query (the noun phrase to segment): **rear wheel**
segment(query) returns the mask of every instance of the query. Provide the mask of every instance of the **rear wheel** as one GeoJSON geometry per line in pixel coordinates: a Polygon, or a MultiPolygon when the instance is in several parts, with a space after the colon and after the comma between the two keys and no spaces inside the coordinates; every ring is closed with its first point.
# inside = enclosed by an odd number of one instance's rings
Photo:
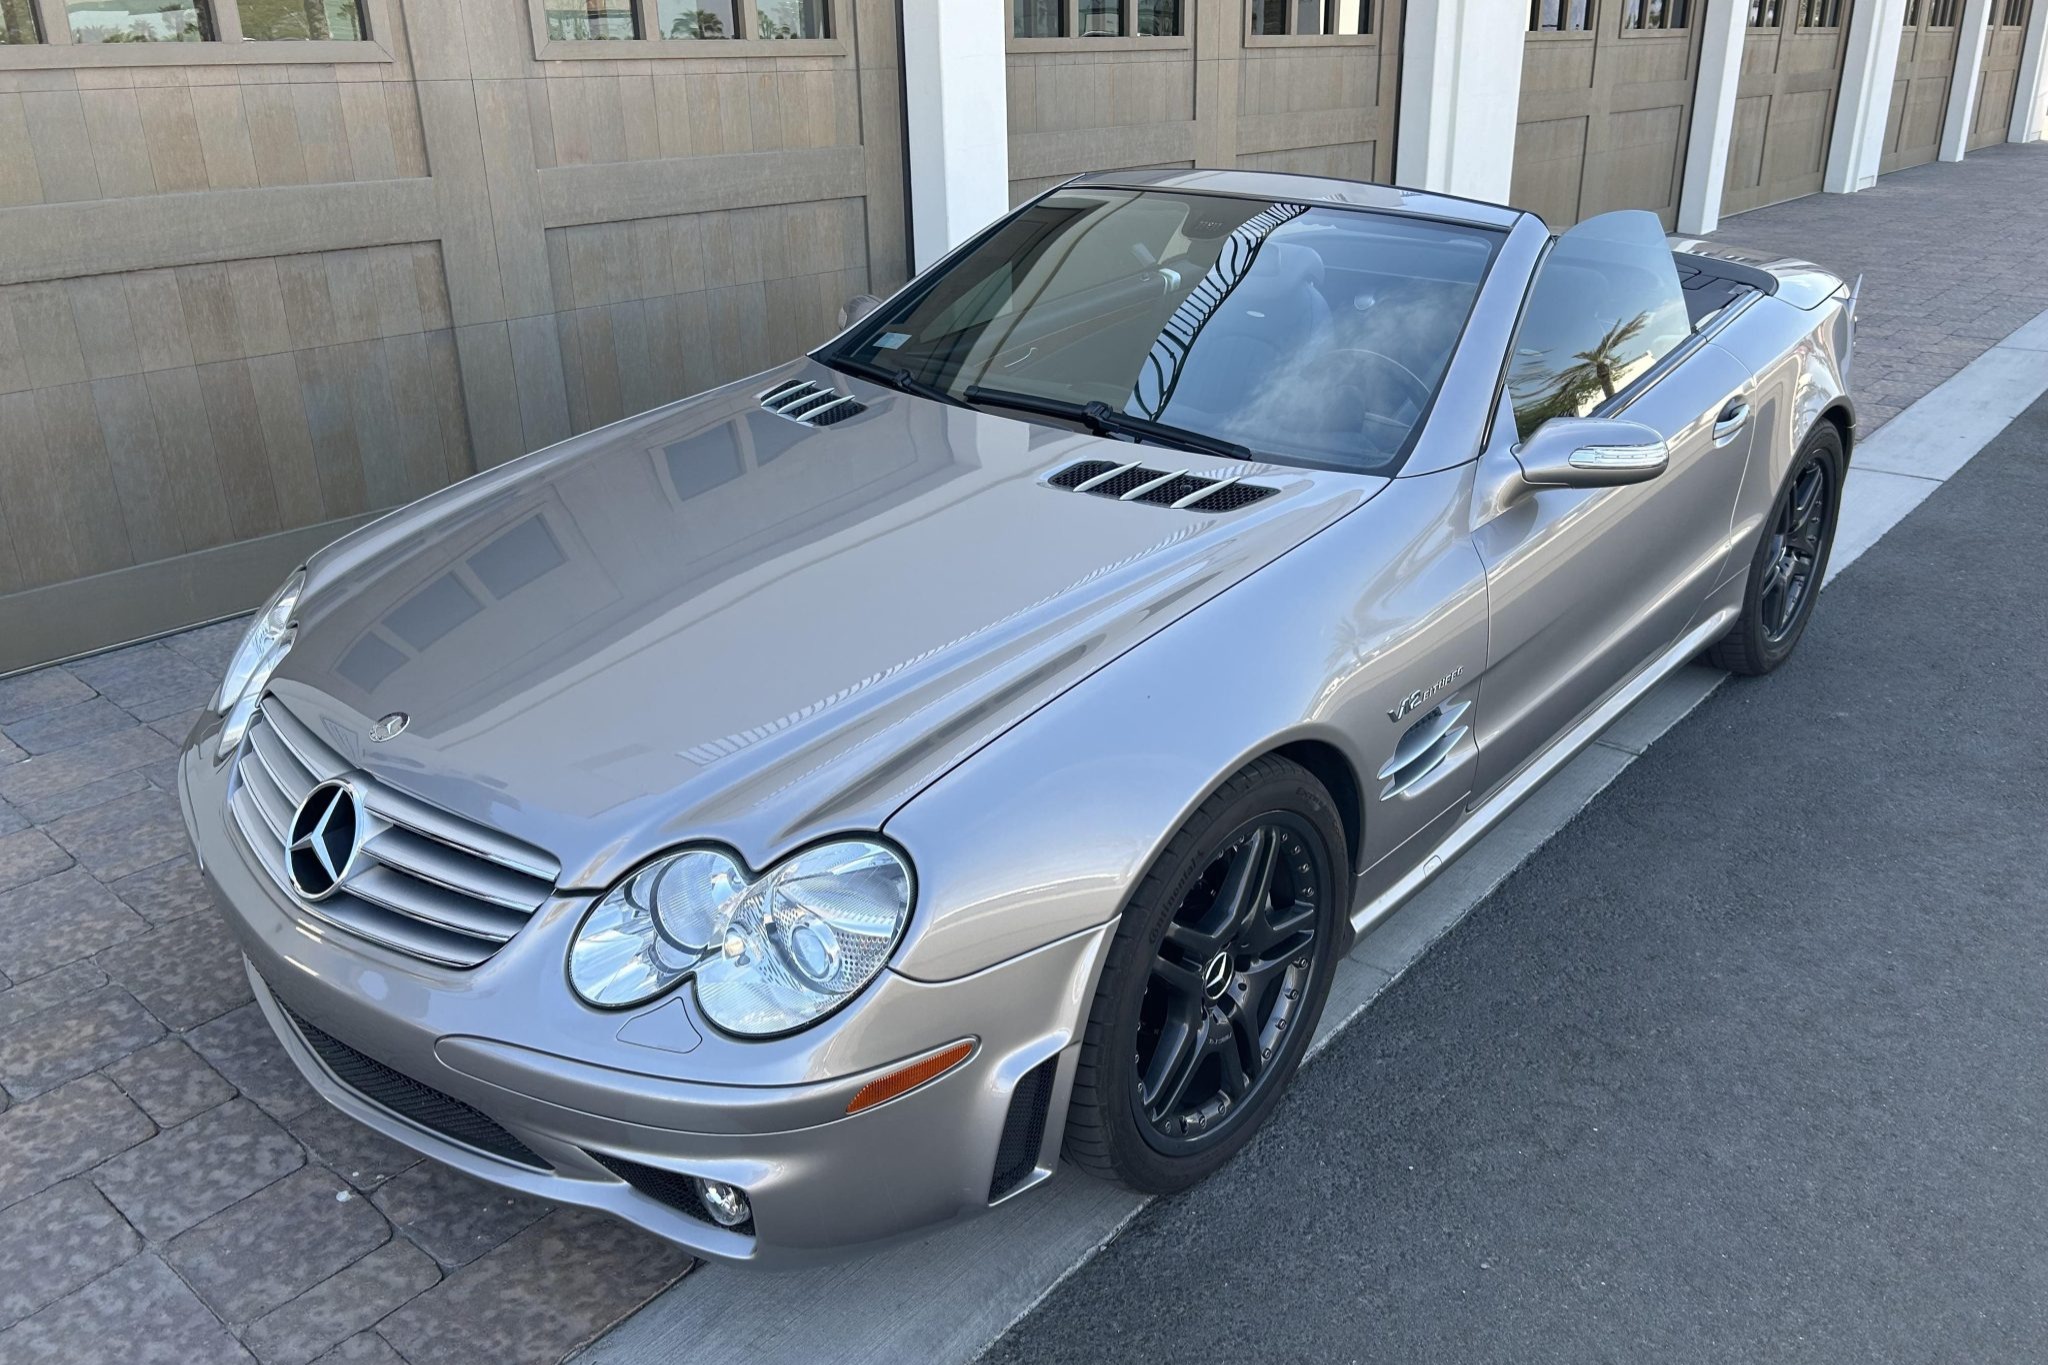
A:
{"type": "Polygon", "coordinates": [[[1803,445],[1767,522],[1751,566],[1741,613],[1729,634],[1706,651],[1708,662],[1732,672],[1754,676],[1769,673],[1791,655],[1809,622],[1826,567],[1838,519],[1845,461],[1839,432],[1832,423],[1823,420],[1803,445]]]}
{"type": "Polygon", "coordinates": [[[1065,1151],[1078,1165],[1146,1192],[1171,1193],[1201,1180],[1240,1149],[1269,1114],[1300,1061],[1322,1009],[1336,962],[1343,897],[1349,878],[1342,827],[1330,796],[1310,773],[1286,759],[1267,756],[1227,781],[1173,838],[1126,908],[1100,979],[1076,1072],[1065,1151]]]}

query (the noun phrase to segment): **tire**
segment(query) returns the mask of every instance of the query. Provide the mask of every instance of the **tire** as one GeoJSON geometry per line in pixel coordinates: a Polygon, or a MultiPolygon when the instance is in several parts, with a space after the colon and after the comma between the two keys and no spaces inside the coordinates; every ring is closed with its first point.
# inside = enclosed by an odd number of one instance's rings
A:
{"type": "Polygon", "coordinates": [[[1070,1102],[1064,1151],[1080,1167],[1146,1193],[1165,1194],[1192,1186],[1229,1160],[1259,1129],[1297,1069],[1320,1016],[1338,958],[1350,874],[1343,825],[1328,792],[1307,770],[1281,757],[1260,758],[1225,782],[1174,835],[1128,902],[1108,952],[1082,1043],[1070,1102]],[[1242,1093],[1232,1097],[1233,1077],[1244,1082],[1242,1093]],[[1264,867],[1263,891],[1251,892],[1264,867]]]}
{"type": "Polygon", "coordinates": [[[1739,675],[1767,675],[1791,656],[1810,621],[1838,524],[1846,462],[1838,429],[1824,419],[1805,440],[1764,525],[1747,577],[1742,611],[1728,634],[1705,651],[1707,662],[1739,675]],[[1822,499],[1815,515],[1800,511],[1810,486],[1822,499]],[[1793,579],[1786,575],[1798,575],[1799,587],[1787,613],[1788,593],[1793,593],[1793,579]]]}

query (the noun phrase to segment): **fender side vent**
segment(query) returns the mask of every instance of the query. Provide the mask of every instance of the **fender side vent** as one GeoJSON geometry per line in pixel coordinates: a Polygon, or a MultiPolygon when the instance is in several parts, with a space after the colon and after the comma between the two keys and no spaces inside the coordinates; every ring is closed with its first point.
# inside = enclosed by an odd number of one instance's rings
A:
{"type": "Polygon", "coordinates": [[[1395,752],[1377,774],[1387,782],[1379,796],[1385,800],[1412,790],[1421,785],[1446,762],[1471,728],[1462,722],[1471,705],[1469,701],[1438,706],[1411,726],[1398,741],[1395,752]]]}
{"type": "Polygon", "coordinates": [[[855,399],[810,380],[790,379],[763,392],[758,396],[762,409],[789,420],[816,427],[828,426],[865,411],[865,406],[855,399]]]}
{"type": "Polygon", "coordinates": [[[994,1202],[1016,1189],[1036,1170],[1044,1139],[1058,1057],[1056,1053],[1039,1064],[1021,1078],[1014,1090],[1000,1139],[989,1189],[989,1202],[994,1202]]]}
{"type": "Polygon", "coordinates": [[[1158,469],[1136,462],[1117,464],[1102,460],[1087,460],[1059,470],[1045,479],[1049,486],[1122,501],[1135,501],[1169,508],[1210,513],[1234,511],[1266,498],[1279,490],[1269,486],[1243,483],[1238,476],[1208,477],[1181,470],[1158,469]]]}

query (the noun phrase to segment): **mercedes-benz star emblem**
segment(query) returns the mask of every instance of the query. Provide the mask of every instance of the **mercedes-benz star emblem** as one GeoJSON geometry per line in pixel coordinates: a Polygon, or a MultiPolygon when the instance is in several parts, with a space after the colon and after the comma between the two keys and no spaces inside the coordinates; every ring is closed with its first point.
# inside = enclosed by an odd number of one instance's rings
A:
{"type": "Polygon", "coordinates": [[[409,724],[409,716],[403,712],[393,712],[379,719],[369,732],[368,738],[374,743],[383,743],[396,737],[404,731],[409,724]]]}
{"type": "Polygon", "coordinates": [[[319,901],[333,894],[350,871],[358,848],[362,823],[357,795],[345,781],[320,783],[302,802],[292,820],[286,854],[290,880],[295,890],[308,901],[319,901]]]}
{"type": "Polygon", "coordinates": [[[1210,999],[1218,999],[1224,994],[1232,979],[1232,965],[1227,953],[1218,953],[1207,964],[1203,973],[1205,992],[1210,999]]]}

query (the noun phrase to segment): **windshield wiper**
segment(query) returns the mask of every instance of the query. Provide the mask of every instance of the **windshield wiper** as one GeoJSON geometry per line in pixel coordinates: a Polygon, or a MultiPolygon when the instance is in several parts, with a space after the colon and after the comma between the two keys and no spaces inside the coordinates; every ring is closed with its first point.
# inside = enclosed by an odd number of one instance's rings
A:
{"type": "Polygon", "coordinates": [[[1249,447],[1222,438],[1113,409],[1100,400],[1081,403],[976,385],[965,390],[965,397],[970,403],[1005,407],[1024,412],[1074,421],[1101,435],[1118,435],[1237,460],[1254,460],[1258,458],[1249,447]]]}
{"type": "Polygon", "coordinates": [[[917,378],[907,369],[900,367],[885,367],[838,356],[824,362],[829,366],[870,380],[912,395],[956,406],[966,406],[958,395],[917,378]]]}

